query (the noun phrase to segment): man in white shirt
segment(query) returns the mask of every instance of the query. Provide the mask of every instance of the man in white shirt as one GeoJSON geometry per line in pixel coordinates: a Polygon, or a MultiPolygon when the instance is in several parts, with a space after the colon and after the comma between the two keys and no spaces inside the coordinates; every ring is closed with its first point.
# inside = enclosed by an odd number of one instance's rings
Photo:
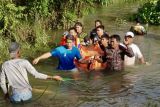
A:
{"type": "Polygon", "coordinates": [[[137,58],[138,58],[140,63],[143,64],[145,64],[144,58],[139,48],[136,44],[133,43],[134,36],[133,32],[128,32],[125,34],[124,43],[126,45],[128,45],[128,47],[132,48],[133,52],[134,52],[134,56],[133,57],[129,57],[125,55],[124,65],[125,63],[125,65],[129,65],[130,66],[135,64],[136,57],[137,58]]]}
{"type": "Polygon", "coordinates": [[[11,102],[18,103],[24,101],[30,100],[32,97],[32,88],[29,83],[27,72],[28,72],[34,76],[35,78],[44,79],[50,79],[61,80],[63,79],[59,76],[48,76],[48,75],[37,72],[35,68],[31,65],[29,61],[25,59],[21,59],[20,56],[20,45],[18,43],[14,42],[13,41],[9,47],[9,51],[11,59],[7,61],[2,64],[2,71],[0,77],[1,84],[0,84],[3,91],[5,95],[5,98],[9,98],[8,90],[9,92],[8,86],[12,87],[11,88],[11,94],[10,98],[11,102]],[[8,81],[8,85],[6,87],[6,80],[8,81]]]}

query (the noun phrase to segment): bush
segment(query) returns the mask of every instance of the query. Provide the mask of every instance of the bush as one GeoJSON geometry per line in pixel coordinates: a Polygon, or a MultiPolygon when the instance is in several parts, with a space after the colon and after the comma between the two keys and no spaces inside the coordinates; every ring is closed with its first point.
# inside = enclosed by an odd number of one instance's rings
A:
{"type": "Polygon", "coordinates": [[[136,14],[136,18],[139,18],[140,19],[142,23],[147,23],[155,25],[160,25],[160,0],[156,1],[157,0],[153,0],[151,1],[150,1],[146,3],[140,8],[138,9],[138,13],[136,14]]]}

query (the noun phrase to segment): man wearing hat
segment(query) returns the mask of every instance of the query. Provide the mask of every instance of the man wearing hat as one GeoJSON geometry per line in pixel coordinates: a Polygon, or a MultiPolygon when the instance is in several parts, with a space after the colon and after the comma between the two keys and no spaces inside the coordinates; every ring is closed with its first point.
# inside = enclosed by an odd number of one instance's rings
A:
{"type": "Polygon", "coordinates": [[[125,64],[126,65],[130,65],[128,66],[133,65],[135,64],[136,57],[137,58],[138,58],[140,63],[143,64],[145,64],[144,58],[139,48],[136,44],[133,43],[134,36],[133,32],[128,32],[125,34],[124,43],[124,44],[131,48],[132,48],[133,52],[134,52],[134,56],[133,57],[129,57],[125,55],[124,65],[125,64]]]}
{"type": "Polygon", "coordinates": [[[73,74],[74,79],[79,79],[79,74],[78,70],[75,65],[74,62],[75,59],[79,61],[78,62],[84,63],[81,56],[80,52],[78,48],[74,46],[74,39],[71,39],[73,38],[68,36],[66,40],[66,45],[62,46],[60,46],[56,48],[49,52],[45,53],[42,55],[33,60],[33,64],[37,64],[41,59],[46,59],[52,56],[53,57],[57,57],[59,59],[59,63],[57,68],[58,70],[67,71],[71,71],[73,74]]]}
{"type": "Polygon", "coordinates": [[[32,98],[32,87],[30,86],[28,78],[27,73],[28,72],[34,76],[35,78],[44,79],[50,79],[61,80],[63,79],[59,76],[48,76],[48,75],[37,72],[35,68],[30,64],[28,60],[22,59],[20,57],[20,45],[16,42],[12,42],[9,47],[9,51],[11,59],[7,61],[2,64],[2,71],[0,77],[1,84],[0,84],[3,91],[5,95],[5,98],[9,98],[9,86],[11,87],[11,91],[12,91],[10,98],[11,102],[17,103],[21,102],[26,101],[32,98]],[[8,85],[6,87],[6,80],[8,81],[8,85]]]}

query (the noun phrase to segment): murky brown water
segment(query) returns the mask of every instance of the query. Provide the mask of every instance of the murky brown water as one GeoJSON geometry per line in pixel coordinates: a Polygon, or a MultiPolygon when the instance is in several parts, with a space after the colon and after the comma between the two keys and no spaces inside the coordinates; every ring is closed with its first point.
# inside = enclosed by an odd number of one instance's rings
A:
{"type": "MultiPolygon", "coordinates": [[[[154,26],[149,26],[149,30],[147,35],[143,36],[136,36],[135,41],[139,46],[144,55],[145,59],[152,65],[147,66],[147,65],[137,65],[131,68],[126,68],[126,70],[122,72],[111,73],[99,79],[94,80],[92,75],[90,79],[86,79],[85,75],[82,76],[83,80],[77,81],[69,80],[61,83],[53,81],[47,80],[46,81],[35,79],[30,76],[30,82],[33,87],[33,99],[30,103],[19,105],[13,105],[7,102],[4,102],[2,95],[2,90],[0,94],[1,95],[0,100],[0,106],[5,107],[11,106],[20,107],[22,106],[27,107],[151,107],[155,106],[156,107],[160,106],[160,27],[154,26]]],[[[128,3],[116,3],[105,8],[100,9],[94,14],[88,16],[84,18],[85,29],[88,33],[94,26],[94,19],[101,19],[103,22],[107,31],[111,34],[115,33],[119,34],[123,37],[123,36],[128,30],[133,23],[126,21],[127,24],[123,24],[119,28],[115,22],[117,17],[124,20],[128,18],[125,18],[137,9],[138,4],[128,3]]],[[[36,66],[36,68],[40,71],[51,75],[58,74],[66,78],[70,78],[71,76],[69,73],[59,72],[55,70],[56,63],[54,62],[55,60],[50,59],[36,66]]],[[[61,32],[56,34],[63,33],[61,32]]]]}

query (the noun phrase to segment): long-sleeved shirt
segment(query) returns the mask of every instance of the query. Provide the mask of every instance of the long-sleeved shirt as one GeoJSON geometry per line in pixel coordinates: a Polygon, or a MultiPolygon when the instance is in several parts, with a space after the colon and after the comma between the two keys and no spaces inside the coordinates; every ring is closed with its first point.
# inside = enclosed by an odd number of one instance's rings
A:
{"type": "Polygon", "coordinates": [[[131,48],[126,47],[119,45],[119,49],[117,50],[116,50],[112,48],[106,48],[106,56],[103,57],[103,62],[107,62],[108,66],[109,71],[110,70],[114,70],[118,71],[123,69],[124,67],[124,56],[127,55],[129,57],[133,57],[134,55],[134,54],[131,48]]]}
{"type": "Polygon", "coordinates": [[[1,84],[0,84],[2,89],[5,94],[7,93],[6,80],[7,77],[8,82],[12,89],[13,94],[14,92],[18,92],[24,90],[29,90],[31,91],[32,89],[29,83],[28,78],[27,72],[28,72],[34,76],[36,78],[43,79],[47,79],[47,75],[37,72],[35,68],[29,63],[30,62],[24,59],[15,59],[7,61],[2,65],[2,71],[0,76],[1,84]]]}

